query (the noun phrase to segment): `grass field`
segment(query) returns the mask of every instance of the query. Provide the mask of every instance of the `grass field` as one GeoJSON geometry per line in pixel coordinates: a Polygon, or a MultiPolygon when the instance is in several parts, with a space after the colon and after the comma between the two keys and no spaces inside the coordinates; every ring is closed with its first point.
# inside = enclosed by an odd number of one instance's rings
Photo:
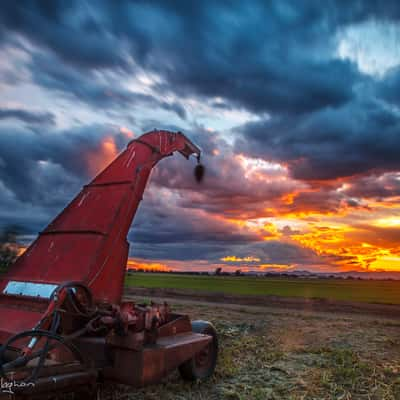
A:
{"type": "Polygon", "coordinates": [[[353,280],[327,279],[304,279],[249,277],[201,276],[166,274],[148,273],[135,273],[126,277],[126,285],[130,287],[159,288],[184,289],[212,292],[217,292],[241,295],[269,295],[289,297],[317,298],[361,302],[393,304],[400,304],[400,281],[353,280]]]}
{"type": "Polygon", "coordinates": [[[398,320],[359,315],[350,317],[339,313],[313,313],[296,310],[281,310],[259,307],[250,307],[241,305],[231,306],[222,303],[212,306],[200,303],[184,304],[171,298],[173,310],[187,314],[193,319],[203,319],[211,321],[218,331],[220,347],[219,358],[215,375],[209,380],[192,383],[185,383],[176,371],[164,379],[162,383],[137,390],[130,387],[107,385],[100,400],[340,400],[400,400],[400,324],[398,320]]]}

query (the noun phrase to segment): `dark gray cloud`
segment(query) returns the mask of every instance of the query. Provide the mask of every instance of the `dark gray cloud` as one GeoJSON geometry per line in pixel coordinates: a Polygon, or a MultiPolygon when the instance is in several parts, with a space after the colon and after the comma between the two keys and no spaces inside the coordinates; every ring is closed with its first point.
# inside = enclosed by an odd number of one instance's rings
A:
{"type": "MultiPolygon", "coordinates": [[[[250,172],[251,167],[246,167],[238,156],[238,152],[246,153],[245,148],[238,147],[235,153],[231,147],[218,133],[205,131],[201,126],[196,126],[186,134],[203,149],[202,162],[205,167],[205,177],[201,184],[196,183],[193,173],[194,161],[190,163],[178,156],[159,163],[152,176],[152,182],[159,187],[177,191],[182,194],[176,201],[180,207],[196,210],[201,209],[213,214],[233,218],[256,218],[276,216],[299,212],[308,213],[333,213],[352,208],[366,208],[359,199],[363,197],[369,198],[372,193],[368,191],[362,196],[361,188],[357,189],[339,190],[343,183],[339,181],[307,182],[291,179],[284,167],[270,164],[259,165],[254,173],[250,172]],[[288,194],[293,196],[291,203],[286,200],[288,194]],[[216,150],[218,155],[213,155],[216,150]]],[[[388,176],[384,179],[378,174],[375,178],[375,191],[379,187],[384,198],[396,192],[396,176],[388,176]]],[[[249,151],[250,155],[271,160],[276,156],[272,148],[270,153],[265,151],[263,146],[250,139],[247,143],[254,143],[255,148],[249,151]]],[[[285,161],[278,158],[279,162],[285,161]]]]}
{"type": "Polygon", "coordinates": [[[366,173],[373,171],[391,171],[400,169],[400,160],[398,156],[398,150],[400,146],[400,119],[397,111],[386,106],[380,102],[372,100],[357,100],[337,108],[329,108],[302,116],[294,116],[283,118],[277,117],[247,124],[240,129],[242,136],[236,143],[236,150],[255,156],[282,162],[289,164],[293,177],[304,180],[326,180],[366,173]]]}
{"type": "MultiPolygon", "coordinates": [[[[216,261],[223,256],[224,252],[228,248],[259,241],[260,237],[254,233],[238,229],[231,223],[222,219],[216,219],[204,210],[181,206],[173,194],[169,193],[165,188],[160,188],[153,179],[147,188],[128,237],[132,244],[130,252],[131,256],[155,259],[160,259],[164,258],[180,260],[199,259],[206,259],[216,261]]],[[[173,161],[169,159],[164,162],[173,161]]]]}
{"type": "MultiPolygon", "coordinates": [[[[23,35],[43,49],[49,50],[63,63],[85,71],[113,70],[135,73],[135,64],[162,75],[164,82],[158,86],[161,94],[166,88],[182,96],[220,96],[230,103],[258,112],[301,113],[329,106],[338,106],[353,98],[353,87],[361,78],[352,63],[332,58],[335,31],[341,26],[367,18],[372,15],[395,18],[398,13],[391,1],[385,8],[368,4],[361,7],[358,2],[349,2],[345,8],[330,0],[323,8],[318,2],[299,3],[290,1],[265,3],[261,1],[247,2],[199,2],[189,7],[183,2],[97,2],[95,8],[92,3],[23,1],[16,3],[7,1],[0,16],[4,32],[15,32],[23,35]]],[[[53,72],[53,78],[64,82],[65,76],[53,72]]],[[[91,93],[93,88],[82,86],[80,95],[87,89],[91,93]]],[[[125,97],[125,93],[115,93],[116,97],[125,97]]],[[[58,67],[51,63],[46,69],[58,67]]]]}
{"type": "MultiPolygon", "coordinates": [[[[213,215],[188,208],[177,206],[165,206],[165,202],[161,201],[163,195],[154,189],[147,192],[129,235],[131,257],[153,260],[175,260],[188,262],[186,269],[190,270],[190,260],[201,260],[210,264],[222,263],[232,267],[242,267],[249,266],[253,269],[258,268],[262,265],[272,265],[293,266],[304,268],[311,268],[325,266],[336,268],[338,262],[347,263],[353,261],[354,257],[350,256],[338,256],[326,254],[317,254],[314,250],[303,247],[299,244],[289,240],[270,240],[266,241],[258,234],[249,232],[221,219],[216,219],[213,215]],[[228,256],[245,257],[252,256],[257,260],[250,263],[245,261],[238,263],[221,260],[228,256]]],[[[291,235],[296,232],[290,230],[291,235]]]]}
{"type": "Polygon", "coordinates": [[[49,112],[39,112],[26,110],[22,109],[8,108],[0,108],[0,120],[5,119],[16,119],[20,121],[28,124],[39,125],[55,125],[55,117],[53,113],[49,112]]]}
{"type": "Polygon", "coordinates": [[[240,249],[235,249],[241,251],[243,255],[250,254],[254,257],[260,259],[259,263],[263,264],[301,266],[302,267],[311,268],[315,266],[328,265],[332,268],[339,261],[348,261],[345,257],[326,254],[318,254],[312,249],[303,247],[297,243],[288,241],[271,240],[267,241],[262,241],[244,246],[240,249]]]}
{"type": "Polygon", "coordinates": [[[126,105],[141,102],[150,107],[155,104],[184,118],[186,114],[182,104],[162,101],[162,94],[166,89],[182,97],[222,97],[226,108],[234,105],[260,113],[295,115],[333,107],[342,106],[354,98],[354,91],[365,79],[350,62],[333,58],[336,44],[335,35],[341,27],[370,18],[397,19],[400,13],[398,3],[390,1],[381,6],[374,2],[360,5],[357,1],[347,3],[345,8],[339,2],[329,1],[322,8],[318,2],[301,3],[290,1],[261,2],[205,1],[189,7],[183,2],[97,2],[95,8],[91,3],[23,1],[16,3],[7,1],[0,14],[4,33],[15,32],[21,34],[44,50],[35,55],[31,66],[34,79],[38,84],[67,93],[98,106],[126,105]],[[122,79],[128,74],[135,75],[137,65],[158,74],[164,79],[158,85],[159,99],[127,91],[115,81],[107,85],[96,78],[98,71],[113,71],[120,74],[122,79]]]}
{"type": "Polygon", "coordinates": [[[116,66],[120,67],[125,65],[123,54],[119,52],[118,44],[113,36],[109,34],[103,25],[96,7],[90,7],[88,3],[82,3],[78,1],[67,2],[60,0],[51,1],[29,0],[18,2],[6,0],[2,5],[0,16],[1,27],[0,32],[6,40],[9,33],[16,33],[21,34],[41,47],[48,49],[57,54],[66,62],[85,68],[98,68],[116,66]]]}
{"type": "Polygon", "coordinates": [[[304,248],[293,242],[273,240],[265,241],[258,233],[252,233],[245,229],[240,229],[232,223],[205,212],[197,209],[183,207],[178,204],[168,205],[163,200],[163,194],[158,188],[153,186],[145,195],[129,235],[129,239],[131,243],[130,255],[134,257],[157,260],[177,260],[181,261],[198,260],[204,260],[210,263],[220,263],[222,258],[228,256],[246,257],[250,255],[259,259],[260,264],[298,265],[311,266],[333,261],[329,257],[317,255],[313,250],[304,248]]]}
{"type": "Polygon", "coordinates": [[[294,177],[301,179],[327,179],[365,173],[373,169],[390,170],[399,168],[394,149],[398,148],[398,113],[386,106],[386,102],[398,103],[400,75],[398,70],[379,83],[359,73],[355,64],[335,57],[337,33],[348,25],[372,19],[399,20],[400,7],[396,1],[385,2],[384,6],[376,2],[362,3],[351,1],[344,5],[332,0],[322,6],[316,1],[300,3],[292,1],[212,2],[198,2],[189,6],[183,2],[98,2],[95,8],[91,3],[22,1],[17,3],[6,2],[1,14],[4,41],[15,32],[34,42],[37,48],[31,52],[30,68],[33,80],[39,85],[63,95],[88,103],[96,109],[125,109],[139,104],[149,109],[160,108],[174,112],[184,120],[188,115],[184,103],[186,97],[211,98],[219,97],[216,107],[239,107],[258,113],[263,121],[246,125],[242,130],[244,139],[236,148],[257,156],[289,162],[294,177]],[[162,77],[155,87],[159,96],[128,91],[121,82],[137,73],[141,67],[162,77]],[[173,93],[182,100],[166,100],[163,95],[165,91],[173,93]],[[343,158],[337,163],[338,153],[343,158]],[[272,118],[265,119],[265,112],[272,118]]]}
{"type": "Polygon", "coordinates": [[[400,107],[400,66],[391,70],[383,80],[377,84],[376,95],[384,99],[389,103],[398,107],[400,107]]]}
{"type": "Polygon", "coordinates": [[[139,105],[150,109],[159,108],[173,112],[183,119],[186,119],[186,111],[183,105],[176,101],[168,101],[164,99],[162,93],[158,98],[152,95],[135,92],[124,88],[121,82],[130,77],[122,72],[120,76],[111,76],[99,78],[98,74],[94,71],[75,68],[63,62],[55,56],[51,54],[41,53],[34,53],[30,64],[30,68],[34,82],[40,86],[56,92],[59,95],[69,98],[70,100],[83,102],[91,106],[96,109],[103,109],[122,110],[126,112],[133,106],[139,105]]]}
{"type": "MultiPolygon", "coordinates": [[[[139,12],[152,16],[157,15],[161,22],[156,29],[146,28],[150,44],[147,54],[145,66],[156,71],[166,78],[166,84],[159,87],[172,88],[182,96],[200,95],[210,97],[217,96],[225,98],[229,102],[259,112],[300,113],[330,105],[335,106],[347,101],[352,97],[352,85],[359,77],[350,63],[337,60],[330,60],[322,54],[332,45],[332,34],[339,24],[314,4],[307,6],[278,2],[266,5],[261,2],[236,3],[234,8],[230,2],[219,3],[205,2],[190,9],[179,3],[169,7],[165,5],[152,9],[141,6],[139,12]],[[185,39],[176,44],[176,37],[185,39]],[[168,63],[159,62],[168,58],[168,63]],[[328,74],[334,79],[325,79],[328,74]]],[[[128,10],[126,5],[114,10],[118,21],[122,11],[127,15],[134,15],[135,9],[128,10]]]]}
{"type": "Polygon", "coordinates": [[[259,172],[267,179],[257,181],[246,177],[246,170],[232,151],[231,146],[216,133],[208,132],[198,125],[185,134],[203,149],[202,162],[205,168],[205,179],[199,184],[194,178],[194,171],[195,161],[189,162],[179,156],[161,162],[154,171],[152,181],[159,187],[180,191],[182,195],[177,201],[180,207],[194,210],[201,209],[213,214],[222,214],[227,217],[258,217],[262,215],[262,210],[269,204],[280,199],[280,197],[298,187],[298,183],[292,181],[272,180],[273,176],[282,172],[271,169],[259,172]],[[214,155],[214,151],[218,151],[218,155],[214,155]]]}
{"type": "Polygon", "coordinates": [[[79,188],[82,183],[90,178],[93,173],[89,168],[87,154],[92,153],[101,154],[101,142],[103,138],[110,135],[115,137],[115,142],[126,142],[115,126],[97,126],[93,125],[74,129],[65,132],[43,130],[39,132],[8,126],[0,126],[0,181],[12,195],[15,200],[33,206],[48,207],[52,210],[65,204],[79,188]]]}
{"type": "Polygon", "coordinates": [[[383,200],[387,198],[400,196],[400,172],[390,173],[391,172],[380,175],[373,174],[368,176],[358,177],[349,181],[348,186],[344,191],[348,196],[354,197],[374,199],[378,201],[383,200]]]}

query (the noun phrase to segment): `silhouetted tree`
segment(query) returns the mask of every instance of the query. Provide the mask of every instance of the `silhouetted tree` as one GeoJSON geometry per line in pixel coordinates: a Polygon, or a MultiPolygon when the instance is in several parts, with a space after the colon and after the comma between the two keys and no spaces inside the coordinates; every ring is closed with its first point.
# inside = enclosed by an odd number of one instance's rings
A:
{"type": "Polygon", "coordinates": [[[215,275],[220,276],[222,273],[222,269],[223,268],[220,267],[216,268],[215,273],[215,275]]]}
{"type": "Polygon", "coordinates": [[[7,227],[0,235],[0,271],[5,271],[14,263],[18,256],[17,234],[18,228],[16,227],[7,227]]]}
{"type": "Polygon", "coordinates": [[[242,274],[242,273],[241,269],[237,269],[235,272],[236,277],[237,276],[241,276],[242,274]]]}

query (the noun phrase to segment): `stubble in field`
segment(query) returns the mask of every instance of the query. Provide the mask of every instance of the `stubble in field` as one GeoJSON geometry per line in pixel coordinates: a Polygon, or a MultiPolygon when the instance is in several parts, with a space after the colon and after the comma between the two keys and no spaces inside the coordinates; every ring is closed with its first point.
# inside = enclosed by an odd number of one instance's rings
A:
{"type": "Polygon", "coordinates": [[[214,323],[219,333],[220,343],[220,356],[215,376],[208,381],[191,383],[183,382],[177,373],[170,375],[161,384],[137,390],[121,386],[108,386],[103,395],[105,399],[166,400],[203,400],[224,399],[228,400],[307,399],[364,399],[379,400],[400,399],[400,321],[367,316],[278,310],[259,307],[218,305],[178,304],[173,307],[179,312],[187,313],[194,319],[207,319],[214,323]]]}

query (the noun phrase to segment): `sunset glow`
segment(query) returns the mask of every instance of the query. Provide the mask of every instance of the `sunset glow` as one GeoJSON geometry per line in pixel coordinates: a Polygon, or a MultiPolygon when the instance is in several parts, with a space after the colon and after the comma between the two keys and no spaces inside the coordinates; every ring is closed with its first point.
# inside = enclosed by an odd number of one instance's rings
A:
{"type": "MultiPolygon", "coordinates": [[[[111,136],[106,136],[101,142],[98,148],[88,152],[85,155],[87,161],[88,167],[89,172],[94,175],[99,172],[103,169],[117,156],[119,152],[113,137],[111,136]]],[[[129,137],[131,135],[127,136],[127,131],[122,129],[121,127],[121,131],[125,136],[129,137]]]]}
{"type": "Polygon", "coordinates": [[[241,258],[240,257],[232,256],[227,256],[222,258],[221,257],[221,261],[230,262],[259,262],[260,260],[260,258],[249,256],[241,258]]]}
{"type": "Polygon", "coordinates": [[[149,263],[137,261],[130,259],[127,264],[127,269],[130,270],[137,270],[153,272],[168,272],[173,271],[173,269],[163,264],[159,263],[149,263]]]}

